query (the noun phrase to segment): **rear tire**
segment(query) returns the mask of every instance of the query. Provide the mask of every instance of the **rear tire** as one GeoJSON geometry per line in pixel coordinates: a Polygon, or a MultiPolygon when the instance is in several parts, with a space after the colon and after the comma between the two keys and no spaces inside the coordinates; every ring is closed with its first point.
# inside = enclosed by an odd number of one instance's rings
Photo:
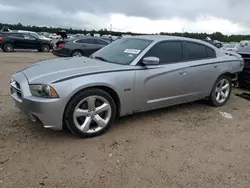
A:
{"type": "Polygon", "coordinates": [[[66,125],[71,132],[78,137],[85,138],[94,137],[102,134],[110,128],[113,123],[116,116],[116,106],[114,101],[112,97],[106,92],[100,89],[87,89],[75,95],[69,102],[66,108],[64,115],[64,121],[66,125]]]}
{"type": "Polygon", "coordinates": [[[222,76],[218,78],[215,84],[209,97],[209,101],[210,105],[215,106],[213,107],[218,107],[222,106],[227,102],[230,97],[232,88],[232,82],[230,77],[226,75],[222,75],[222,76]]]}
{"type": "Polygon", "coordinates": [[[13,52],[14,51],[14,47],[13,44],[9,43],[5,43],[7,44],[4,44],[2,50],[5,52],[13,52]]]}
{"type": "Polygon", "coordinates": [[[79,51],[81,50],[76,50],[74,51],[73,51],[71,56],[74,57],[80,57],[84,56],[83,52],[79,51]]]}

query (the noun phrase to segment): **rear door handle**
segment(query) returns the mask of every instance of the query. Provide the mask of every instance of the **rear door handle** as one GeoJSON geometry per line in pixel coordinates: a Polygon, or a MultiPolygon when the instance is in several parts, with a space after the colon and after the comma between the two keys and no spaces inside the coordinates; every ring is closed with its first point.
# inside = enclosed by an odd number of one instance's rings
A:
{"type": "Polygon", "coordinates": [[[181,70],[180,72],[179,70],[179,75],[185,75],[186,73],[186,71],[185,70],[181,70]]]}
{"type": "Polygon", "coordinates": [[[214,68],[218,68],[220,66],[218,65],[214,65],[214,68]]]}

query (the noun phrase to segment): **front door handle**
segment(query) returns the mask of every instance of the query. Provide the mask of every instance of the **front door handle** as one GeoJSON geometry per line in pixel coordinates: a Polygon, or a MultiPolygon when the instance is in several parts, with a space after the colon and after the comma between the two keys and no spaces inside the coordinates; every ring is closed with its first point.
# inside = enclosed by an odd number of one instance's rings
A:
{"type": "Polygon", "coordinates": [[[185,75],[186,73],[186,71],[185,70],[181,70],[180,72],[179,70],[179,75],[185,75]]]}

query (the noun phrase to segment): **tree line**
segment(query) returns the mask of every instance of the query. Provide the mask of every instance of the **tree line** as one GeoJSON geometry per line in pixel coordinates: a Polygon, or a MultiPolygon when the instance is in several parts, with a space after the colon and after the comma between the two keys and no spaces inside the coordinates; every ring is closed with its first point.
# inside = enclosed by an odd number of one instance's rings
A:
{"type": "MultiPolygon", "coordinates": [[[[87,33],[94,34],[98,33],[101,35],[112,35],[116,36],[129,35],[144,35],[141,33],[126,32],[110,31],[106,30],[108,29],[94,30],[79,29],[52,27],[48,27],[44,26],[40,27],[39,26],[23,25],[21,23],[15,24],[6,24],[0,23],[0,27],[1,29],[4,25],[5,26],[12,30],[25,30],[37,32],[42,32],[55,33],[59,31],[64,30],[68,33],[73,34],[89,34],[87,33]]],[[[159,33],[154,33],[156,34],[165,35],[182,36],[192,38],[200,39],[204,39],[209,36],[212,40],[216,40],[226,42],[238,42],[244,40],[250,40],[250,35],[225,35],[220,32],[215,32],[211,34],[205,33],[187,33],[189,32],[179,33],[178,32],[172,33],[161,32],[159,33]]]]}

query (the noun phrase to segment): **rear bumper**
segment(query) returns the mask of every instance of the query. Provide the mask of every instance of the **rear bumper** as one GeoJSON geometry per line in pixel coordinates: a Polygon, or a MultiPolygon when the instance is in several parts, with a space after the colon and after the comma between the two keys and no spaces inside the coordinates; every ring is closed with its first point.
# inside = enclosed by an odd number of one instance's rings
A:
{"type": "Polygon", "coordinates": [[[13,84],[11,84],[11,96],[17,108],[19,108],[21,112],[23,112],[31,121],[36,122],[40,122],[46,128],[48,128],[56,130],[62,130],[63,128],[63,116],[65,104],[65,102],[63,98],[53,99],[48,99],[36,97],[32,96],[30,92],[28,82],[26,78],[23,73],[19,72],[14,75],[13,78],[18,84],[19,88],[12,87],[13,84]]]}
{"type": "Polygon", "coordinates": [[[250,68],[244,68],[242,72],[240,73],[239,74],[239,83],[243,86],[250,87],[250,68]]]}
{"type": "Polygon", "coordinates": [[[52,52],[54,55],[61,57],[71,57],[71,53],[73,53],[68,49],[64,49],[54,48],[52,52]]]}

